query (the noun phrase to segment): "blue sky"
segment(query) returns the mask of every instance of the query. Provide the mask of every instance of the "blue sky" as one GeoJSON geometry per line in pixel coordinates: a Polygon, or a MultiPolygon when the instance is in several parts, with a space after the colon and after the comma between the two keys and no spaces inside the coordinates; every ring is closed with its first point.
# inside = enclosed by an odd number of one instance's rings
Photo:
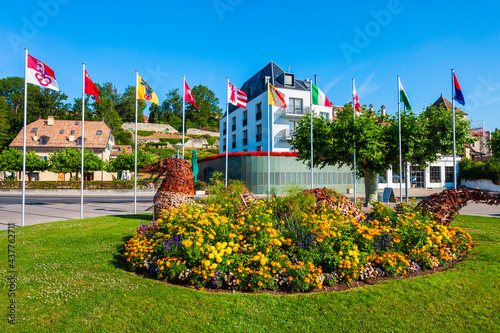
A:
{"type": "Polygon", "coordinates": [[[451,67],[455,70],[467,103],[463,108],[473,122],[483,122],[488,131],[500,127],[500,41],[499,4],[494,1],[471,2],[458,0],[450,2],[404,0],[364,1],[268,1],[253,0],[155,1],[113,1],[41,0],[37,1],[8,1],[0,14],[0,77],[24,76],[24,48],[54,70],[61,91],[68,95],[68,101],[81,96],[82,86],[81,70],[83,61],[92,80],[99,83],[112,82],[121,94],[127,85],[134,85],[135,69],[153,87],[161,102],[169,89],[182,88],[182,74],[191,87],[200,84],[206,85],[216,93],[224,110],[226,76],[238,87],[271,60],[287,71],[288,65],[297,78],[304,79],[318,75],[318,85],[337,106],[351,101],[351,80],[355,77],[360,103],[373,104],[377,110],[384,104],[390,114],[397,112],[397,75],[399,75],[410,99],[413,110],[418,112],[436,100],[441,93],[451,101],[451,67]]]}

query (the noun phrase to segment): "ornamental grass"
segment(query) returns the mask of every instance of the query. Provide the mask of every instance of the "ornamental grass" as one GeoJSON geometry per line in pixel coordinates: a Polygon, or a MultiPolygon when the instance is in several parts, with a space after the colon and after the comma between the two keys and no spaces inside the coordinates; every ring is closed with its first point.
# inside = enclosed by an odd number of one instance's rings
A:
{"type": "Polygon", "coordinates": [[[435,223],[430,215],[416,209],[413,202],[400,204],[394,210],[377,202],[369,215],[356,219],[349,215],[343,215],[337,210],[315,210],[314,199],[303,194],[297,194],[289,197],[255,201],[237,210],[232,200],[222,200],[218,203],[184,205],[180,207],[164,210],[156,221],[141,224],[134,235],[125,245],[125,257],[130,270],[173,283],[187,285],[197,289],[207,288],[245,291],[270,290],[280,290],[292,292],[305,292],[339,283],[368,280],[383,276],[400,276],[421,270],[428,270],[447,265],[462,256],[471,249],[472,239],[468,233],[456,227],[446,227],[435,223]]]}

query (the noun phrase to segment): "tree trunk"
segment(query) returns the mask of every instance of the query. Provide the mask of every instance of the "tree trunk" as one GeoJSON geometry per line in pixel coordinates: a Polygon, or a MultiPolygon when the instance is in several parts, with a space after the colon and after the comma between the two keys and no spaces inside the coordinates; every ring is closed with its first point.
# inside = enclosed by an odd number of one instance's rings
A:
{"type": "Polygon", "coordinates": [[[373,174],[368,174],[370,173],[365,172],[365,178],[364,176],[365,182],[365,202],[364,206],[366,207],[370,206],[372,202],[377,201],[378,201],[378,175],[377,173],[373,174]]]}

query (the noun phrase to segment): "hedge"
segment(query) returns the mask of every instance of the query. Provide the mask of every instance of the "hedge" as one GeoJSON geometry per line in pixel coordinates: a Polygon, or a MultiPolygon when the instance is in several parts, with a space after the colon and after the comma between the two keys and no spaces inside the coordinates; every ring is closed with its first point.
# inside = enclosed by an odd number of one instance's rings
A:
{"type": "MultiPolygon", "coordinates": [[[[46,189],[50,190],[65,189],[80,189],[81,181],[26,181],[26,189],[46,189]]],[[[121,189],[134,189],[134,180],[129,181],[84,181],[84,189],[94,190],[107,189],[112,189],[116,190],[121,189]]],[[[22,181],[0,181],[0,189],[5,190],[18,190],[22,189],[22,181]]],[[[143,180],[137,180],[137,189],[151,189],[151,181],[143,180]]],[[[155,188],[157,188],[160,183],[158,182],[155,188]]]]}
{"type": "Polygon", "coordinates": [[[467,159],[463,159],[459,164],[459,179],[471,180],[488,179],[492,181],[495,185],[500,185],[500,161],[495,159],[490,159],[484,162],[472,161],[467,159]]]}

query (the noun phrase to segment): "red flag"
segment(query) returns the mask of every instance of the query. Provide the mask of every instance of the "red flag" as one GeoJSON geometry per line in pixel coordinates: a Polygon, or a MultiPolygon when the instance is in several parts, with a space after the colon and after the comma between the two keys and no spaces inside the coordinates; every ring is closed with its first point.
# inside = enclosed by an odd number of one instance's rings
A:
{"type": "Polygon", "coordinates": [[[229,103],[237,106],[246,109],[246,107],[247,97],[245,92],[237,88],[232,84],[229,81],[228,86],[228,91],[229,103]]]}
{"type": "Polygon", "coordinates": [[[185,86],[184,89],[185,90],[184,99],[186,102],[190,102],[196,109],[198,109],[197,105],[195,103],[195,99],[190,88],[189,87],[186,81],[184,81],[185,86]]]}
{"type": "Polygon", "coordinates": [[[85,71],[85,88],[84,90],[85,94],[89,94],[93,95],[96,101],[96,102],[100,102],[98,98],[100,91],[95,85],[90,78],[86,70],[85,71]]]}
{"type": "Polygon", "coordinates": [[[360,114],[360,105],[358,97],[355,86],[353,84],[353,98],[354,106],[357,111],[358,114],[360,114]]]}
{"type": "Polygon", "coordinates": [[[26,78],[28,83],[30,83],[51,89],[59,91],[58,85],[53,70],[42,62],[28,54],[27,69],[26,78]]]}

